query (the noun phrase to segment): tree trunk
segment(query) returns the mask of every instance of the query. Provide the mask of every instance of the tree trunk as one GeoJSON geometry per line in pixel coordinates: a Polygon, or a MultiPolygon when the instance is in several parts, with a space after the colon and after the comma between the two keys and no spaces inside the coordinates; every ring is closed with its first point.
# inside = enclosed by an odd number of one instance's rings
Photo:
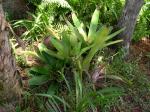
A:
{"type": "Polygon", "coordinates": [[[126,0],[125,6],[123,10],[122,15],[119,21],[118,20],[117,28],[120,29],[125,27],[126,28],[121,34],[120,33],[118,37],[123,39],[123,49],[126,57],[129,53],[129,49],[131,41],[135,26],[137,18],[137,17],[144,2],[144,0],[126,0]]]}
{"type": "Polygon", "coordinates": [[[14,112],[15,110],[15,106],[18,101],[19,101],[20,91],[19,84],[16,77],[16,68],[15,59],[13,55],[12,54],[12,50],[10,46],[8,36],[9,32],[7,31],[6,22],[4,18],[4,14],[2,6],[2,4],[1,0],[0,1],[0,103],[2,103],[4,104],[0,106],[0,112],[14,112]]]}
{"type": "Polygon", "coordinates": [[[27,7],[25,3],[25,0],[2,0],[3,7],[5,12],[6,12],[14,19],[15,18],[16,19],[24,17],[26,14],[25,12],[27,11],[27,7]]]}

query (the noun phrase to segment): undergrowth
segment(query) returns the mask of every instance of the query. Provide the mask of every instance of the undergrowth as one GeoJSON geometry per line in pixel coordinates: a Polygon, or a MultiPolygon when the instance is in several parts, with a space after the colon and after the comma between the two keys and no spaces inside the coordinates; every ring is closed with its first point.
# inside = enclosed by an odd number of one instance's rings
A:
{"type": "MultiPolygon", "coordinates": [[[[22,103],[17,108],[17,112],[29,112],[33,111],[42,112],[98,112],[121,111],[126,112],[133,111],[137,108],[144,111],[149,111],[150,100],[149,96],[150,88],[149,77],[142,71],[140,69],[136,60],[123,61],[120,52],[115,54],[110,51],[103,51],[103,49],[112,44],[114,44],[122,41],[123,40],[111,41],[113,37],[120,33],[123,29],[111,34],[112,27],[106,27],[108,26],[112,26],[116,24],[124,4],[124,0],[103,0],[99,1],[95,0],[83,0],[82,2],[79,0],[45,0],[41,1],[31,0],[30,3],[34,3],[36,9],[34,13],[29,13],[29,17],[26,19],[18,21],[14,23],[14,28],[21,28],[26,29],[20,37],[24,40],[28,42],[30,48],[35,41],[39,44],[35,46],[36,51],[24,51],[25,55],[34,55],[39,60],[38,66],[33,65],[28,71],[29,82],[29,86],[24,93],[22,99],[22,103]],[[105,71],[101,74],[99,74],[100,78],[96,80],[99,82],[96,86],[91,77],[92,73],[98,66],[104,66],[105,71]],[[45,38],[48,39],[47,44],[43,42],[45,38]],[[103,55],[98,53],[98,51],[103,52],[103,55]],[[94,11],[95,7],[97,7],[95,11],[94,11]],[[90,19],[92,14],[92,19],[90,19]]],[[[137,23],[133,39],[137,42],[143,36],[149,37],[149,10],[149,6],[145,5],[137,23]]],[[[16,59],[20,66],[26,66],[24,59],[18,56],[16,59]]]]}
{"type": "Polygon", "coordinates": [[[120,86],[125,89],[125,93],[124,97],[121,97],[118,104],[116,104],[116,107],[114,106],[117,110],[126,112],[133,111],[137,109],[140,111],[144,111],[145,112],[149,111],[150,105],[150,93],[150,87],[149,76],[146,75],[140,68],[138,64],[138,60],[137,62],[135,57],[135,60],[130,60],[127,62],[122,60],[122,58],[118,55],[116,55],[111,61],[111,63],[107,65],[106,70],[106,74],[109,75],[114,75],[118,76],[122,78],[123,82],[109,81],[108,79],[107,84],[120,86]]]}

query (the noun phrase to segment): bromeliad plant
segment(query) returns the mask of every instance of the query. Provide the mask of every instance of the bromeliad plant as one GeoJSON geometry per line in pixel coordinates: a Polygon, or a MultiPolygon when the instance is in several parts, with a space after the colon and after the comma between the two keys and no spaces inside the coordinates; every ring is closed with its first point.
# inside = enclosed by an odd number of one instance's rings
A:
{"type": "Polygon", "coordinates": [[[88,32],[85,31],[85,27],[83,23],[79,21],[79,20],[74,12],[72,14],[72,18],[74,25],[72,25],[68,20],[67,23],[70,29],[70,33],[64,32],[60,35],[62,36],[60,36],[52,30],[49,27],[48,30],[50,33],[50,43],[55,49],[53,50],[48,48],[42,43],[41,42],[38,46],[38,52],[36,55],[48,65],[47,69],[52,65],[56,65],[52,61],[48,61],[48,59],[50,60],[53,58],[55,60],[62,62],[64,67],[67,63],[68,64],[71,66],[77,71],[82,75],[83,71],[88,71],[90,66],[90,64],[97,51],[102,50],[103,48],[108,46],[122,41],[123,40],[118,40],[114,41],[110,40],[125,29],[122,29],[114,33],[110,34],[112,28],[109,28],[105,26],[105,25],[98,29],[99,11],[99,10],[97,7],[93,14],[88,32]],[[46,58],[45,56],[46,54],[46,58]]]}
{"type": "Polygon", "coordinates": [[[111,41],[111,39],[124,30],[122,29],[114,33],[109,35],[110,31],[111,33],[112,28],[109,28],[105,26],[105,25],[98,29],[99,12],[98,8],[97,8],[94,13],[92,17],[92,18],[89,30],[88,32],[85,31],[85,27],[84,24],[79,21],[75,13],[73,11],[72,16],[73,22],[75,26],[74,26],[70,23],[67,21],[68,24],[71,30],[69,34],[65,33],[64,32],[60,38],[49,29],[49,31],[54,35],[51,35],[50,41],[52,45],[56,48],[56,51],[51,50],[46,48],[46,46],[42,44],[39,45],[39,49],[40,49],[46,52],[50,55],[61,60],[69,61],[71,60],[74,64],[74,62],[78,62],[78,68],[82,69],[83,70],[89,70],[90,64],[91,61],[94,56],[98,50],[102,50],[103,48],[108,46],[122,41],[122,40],[111,41]]]}
{"type": "Polygon", "coordinates": [[[90,25],[89,31],[87,33],[84,29],[84,27],[83,23],[80,23],[80,22],[76,16],[74,12],[72,15],[72,18],[75,25],[78,30],[79,34],[77,35],[76,36],[77,39],[78,35],[80,34],[83,41],[82,43],[88,45],[85,47],[80,49],[80,51],[81,53],[78,54],[82,54],[80,56],[85,52],[88,50],[87,54],[83,60],[82,63],[82,69],[84,70],[88,70],[90,65],[90,63],[92,59],[98,50],[102,50],[103,48],[116,43],[121,42],[121,40],[113,41],[108,41],[111,39],[121,32],[123,29],[120,30],[110,35],[108,34],[111,32],[112,28],[109,28],[105,26],[102,26],[102,27],[98,29],[99,12],[98,8],[97,8],[94,13],[92,17],[92,19],[90,25]]]}
{"type": "MultiPolygon", "coordinates": [[[[123,29],[120,30],[112,34],[110,34],[112,28],[109,28],[105,26],[105,25],[98,29],[99,11],[97,7],[92,17],[92,18],[88,32],[86,32],[84,24],[80,22],[75,13],[73,11],[72,15],[72,19],[74,24],[73,26],[69,21],[66,21],[70,29],[68,32],[63,32],[62,34],[58,34],[54,32],[51,28],[47,28],[50,33],[49,42],[53,48],[52,47],[48,48],[45,44],[41,43],[38,45],[38,49],[36,53],[34,53],[38,58],[44,62],[44,65],[36,67],[34,67],[30,69],[30,75],[31,73],[32,77],[30,80],[30,85],[40,85],[44,84],[50,80],[53,80],[53,76],[57,73],[65,74],[63,76],[63,80],[65,81],[68,88],[69,93],[72,97],[72,104],[76,103],[75,104],[72,109],[75,111],[79,112],[88,110],[89,106],[91,108],[93,108],[93,103],[94,105],[95,110],[97,105],[99,105],[100,101],[104,101],[105,97],[100,93],[90,88],[91,90],[88,95],[86,93],[87,98],[82,96],[87,92],[83,92],[87,89],[83,89],[84,87],[83,75],[84,71],[88,71],[90,67],[90,64],[97,51],[102,50],[103,48],[116,43],[121,42],[121,40],[112,41],[111,39],[121,32],[123,29]],[[75,82],[74,87],[70,86],[68,81],[64,78],[69,74],[66,73],[73,74],[74,74],[75,80],[71,82],[75,82]],[[99,100],[92,100],[94,101],[92,104],[91,100],[92,96],[94,99],[94,97],[98,99],[99,100]],[[69,72],[65,72],[66,68],[69,68],[69,72]],[[73,94],[75,91],[75,95],[73,94]],[[63,72],[61,71],[64,70],[63,72]]],[[[44,96],[56,99],[60,101],[65,105],[69,105],[67,103],[62,100],[54,95],[50,96],[46,94],[41,94],[39,95],[44,96]]],[[[69,109],[70,106],[65,107],[69,109]]],[[[54,105],[56,106],[56,108],[60,106],[54,105]]],[[[54,104],[52,101],[51,105],[54,104]]]]}

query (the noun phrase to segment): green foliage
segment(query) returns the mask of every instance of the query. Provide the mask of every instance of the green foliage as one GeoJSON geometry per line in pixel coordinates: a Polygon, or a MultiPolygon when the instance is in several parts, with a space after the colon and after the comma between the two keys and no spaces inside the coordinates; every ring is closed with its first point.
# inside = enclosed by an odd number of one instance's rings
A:
{"type": "Polygon", "coordinates": [[[52,27],[52,25],[51,25],[54,20],[55,12],[55,8],[59,6],[67,8],[71,8],[68,3],[64,0],[64,2],[61,0],[61,2],[58,0],[54,1],[48,0],[43,0],[40,4],[36,2],[31,0],[30,2],[32,3],[39,4],[38,6],[37,4],[37,8],[35,14],[33,14],[29,13],[29,19],[20,20],[16,22],[13,24],[14,28],[21,28],[25,29],[25,31],[22,35],[21,38],[22,38],[28,41],[32,41],[37,40],[46,36],[47,32],[47,27],[52,27]]]}
{"type": "Polygon", "coordinates": [[[14,23],[14,28],[24,28],[26,31],[22,34],[21,38],[22,38],[29,41],[38,40],[38,39],[46,36],[47,30],[46,32],[46,27],[50,26],[52,22],[52,17],[48,15],[50,15],[53,14],[49,11],[46,11],[45,7],[43,10],[40,6],[37,10],[38,10],[36,14],[30,14],[31,18],[31,20],[20,20],[14,23]]]}
{"type": "Polygon", "coordinates": [[[149,1],[144,1],[146,2],[141,11],[137,22],[133,38],[134,41],[138,41],[139,40],[143,37],[149,37],[150,35],[150,28],[149,23],[150,25],[150,18],[149,20],[150,16],[150,6],[149,1]]]}
{"type": "Polygon", "coordinates": [[[45,65],[40,66],[36,66],[31,68],[29,71],[30,76],[31,76],[33,77],[29,80],[29,84],[32,86],[37,85],[42,85],[46,83],[51,80],[57,80],[57,77],[55,75],[59,74],[55,71],[60,69],[64,66],[63,65],[64,62],[60,60],[58,60],[45,52],[46,51],[40,50],[37,52],[38,57],[42,62],[45,65]]]}
{"type": "MultiPolygon", "coordinates": [[[[112,28],[107,26],[115,25],[121,13],[125,0],[26,0],[30,3],[36,5],[36,10],[33,14],[29,13],[28,19],[21,20],[14,23],[14,28],[22,28],[26,30],[21,37],[25,40],[32,42],[43,39],[48,36],[49,40],[48,45],[41,42],[35,52],[30,51],[26,51],[23,53],[35,55],[40,61],[38,66],[31,67],[28,72],[30,78],[29,80],[30,90],[24,94],[23,101],[25,109],[18,107],[15,111],[22,112],[30,112],[34,109],[38,109],[34,111],[45,112],[91,112],[100,111],[107,112],[112,111],[112,107],[116,106],[122,111],[123,106],[129,108],[130,112],[135,105],[139,103],[140,107],[150,105],[149,100],[144,100],[140,97],[149,96],[150,85],[146,77],[139,69],[137,63],[133,62],[125,62],[118,56],[111,60],[112,62],[106,66],[106,74],[101,78],[105,80],[106,86],[101,88],[95,88],[95,86],[92,82],[88,72],[92,68],[91,63],[97,52],[110,45],[120,42],[122,41],[120,40],[113,41],[113,38],[125,29],[122,29],[110,35],[112,28]],[[128,103],[123,97],[134,96],[132,101],[128,103]],[[119,99],[123,94],[124,96],[119,99]]],[[[150,15],[149,8],[149,1],[144,6],[139,17],[133,40],[139,40],[143,36],[148,36],[149,34],[150,15]]],[[[20,64],[25,65],[23,58],[18,56],[16,59],[20,64]]],[[[148,109],[143,111],[149,111],[148,109]]]]}
{"type": "MultiPolygon", "coordinates": [[[[107,104],[113,100],[117,97],[121,95],[123,91],[121,89],[113,87],[110,87],[104,88],[101,90],[94,91],[90,86],[86,86],[83,82],[81,78],[80,79],[80,74],[76,72],[74,72],[76,74],[74,74],[75,80],[75,100],[73,96],[74,92],[74,91],[71,91],[70,95],[71,94],[70,98],[72,98],[69,104],[72,104],[73,109],[75,108],[75,110],[69,110],[72,111],[81,112],[85,112],[91,110],[94,112],[97,108],[98,107],[100,106],[102,108],[107,104]],[[77,103],[74,103],[75,102],[77,103]]],[[[89,85],[88,83],[87,85],[89,85]]]]}
{"type": "Polygon", "coordinates": [[[44,0],[41,2],[48,5],[49,4],[57,4],[57,5],[62,7],[71,9],[71,7],[66,0],[44,0]]]}
{"type": "MultiPolygon", "coordinates": [[[[59,59],[64,61],[65,62],[74,61],[70,63],[74,63],[79,62],[78,63],[77,65],[74,64],[74,66],[81,69],[81,71],[89,69],[90,63],[92,59],[98,50],[100,50],[103,48],[108,46],[109,45],[121,42],[121,40],[113,41],[107,41],[109,40],[121,32],[123,29],[120,30],[110,35],[109,34],[111,30],[111,29],[104,26],[97,31],[95,30],[97,27],[98,23],[97,21],[96,25],[94,19],[100,17],[96,14],[98,13],[94,13],[92,19],[88,35],[91,37],[87,37],[87,33],[84,29],[84,24],[79,21],[75,14],[75,13],[72,14],[73,22],[75,25],[75,27],[68,22],[69,26],[70,24],[71,34],[65,34],[67,33],[62,34],[62,37],[58,37],[57,35],[51,35],[50,41],[52,45],[56,48],[56,51],[46,48],[47,47],[43,44],[39,44],[39,48],[40,52],[44,52],[43,51],[52,56],[59,59]],[[85,56],[82,55],[86,52],[87,55],[85,56]],[[92,27],[93,25],[94,27],[94,28],[92,27]],[[59,40],[60,39],[62,40],[59,40]]],[[[98,10],[97,8],[96,11],[98,10]]]]}
{"type": "MultiPolygon", "coordinates": [[[[40,59],[45,63],[45,66],[38,67],[30,69],[31,72],[29,73],[36,73],[44,75],[44,76],[37,77],[32,80],[31,78],[31,85],[36,83],[32,83],[32,81],[42,83],[41,81],[46,82],[50,79],[50,71],[54,70],[60,70],[59,67],[57,69],[57,64],[63,67],[64,66],[65,66],[68,64],[72,66],[76,69],[80,71],[81,75],[84,70],[88,70],[92,59],[98,50],[100,50],[103,48],[108,46],[109,45],[117,43],[121,41],[122,40],[112,41],[113,42],[107,40],[109,40],[121,32],[123,30],[120,30],[110,35],[108,35],[110,31],[110,29],[105,26],[104,26],[97,31],[95,30],[97,27],[98,22],[95,24],[94,18],[95,19],[99,17],[97,13],[98,12],[94,13],[92,18],[91,25],[88,35],[90,35],[90,37],[87,36],[86,31],[82,28],[83,24],[81,23],[80,22],[76,16],[74,12],[72,15],[73,21],[76,27],[75,27],[68,22],[68,25],[69,23],[71,30],[71,32],[68,36],[67,32],[62,33],[62,37],[58,37],[58,35],[53,33],[53,36],[51,33],[50,42],[49,44],[52,44],[55,48],[55,50],[48,49],[43,43],[40,43],[38,46],[38,50],[36,56],[40,59]],[[85,56],[82,55],[86,53],[86,56],[84,55],[85,56]],[[46,81],[46,77],[48,78],[46,81]],[[93,25],[94,27],[94,28],[92,27],[93,25]],[[61,64],[62,62],[62,66],[61,64]]],[[[49,30],[52,32],[50,28],[49,30]]],[[[96,11],[98,10],[97,8],[96,11]]]]}
{"type": "Polygon", "coordinates": [[[80,112],[87,111],[91,109],[94,111],[98,106],[104,107],[104,105],[111,101],[108,100],[114,99],[121,95],[122,91],[112,87],[105,88],[97,91],[92,88],[91,84],[87,84],[91,86],[85,86],[84,79],[86,83],[87,82],[85,78],[84,71],[88,72],[91,62],[96,53],[104,48],[108,46],[122,41],[120,40],[112,41],[110,40],[124,29],[122,29],[110,35],[112,28],[109,28],[104,25],[100,28],[98,28],[99,9],[96,9],[92,17],[89,30],[85,32],[85,25],[79,20],[74,12],[72,14],[72,18],[74,25],[73,25],[68,21],[66,20],[67,24],[71,31],[65,31],[59,35],[50,28],[46,29],[50,32],[49,42],[54,48],[49,48],[42,43],[39,44],[36,53],[31,53],[36,55],[42,62],[42,66],[38,66],[32,67],[29,71],[31,78],[29,81],[30,86],[34,87],[38,86],[42,86],[46,85],[45,93],[35,94],[38,96],[43,96],[48,98],[48,105],[50,105],[46,108],[50,111],[61,111],[60,106],[62,105],[64,110],[80,112]],[[64,90],[65,94],[62,98],[60,94],[56,94],[61,88],[63,82],[65,82],[68,88],[64,90]],[[52,91],[55,85],[50,82],[56,82],[59,86],[59,88],[52,91]],[[66,75],[70,75],[70,80],[67,79],[66,75]],[[62,76],[62,80],[60,79],[62,76]]]}
{"type": "Polygon", "coordinates": [[[99,7],[100,7],[100,16],[101,20],[100,22],[104,24],[107,24],[112,25],[116,24],[117,21],[121,13],[121,11],[123,7],[122,5],[124,4],[124,0],[123,1],[121,0],[106,0],[108,1],[104,0],[68,0],[68,2],[77,13],[79,18],[83,21],[85,21],[85,24],[87,24],[91,21],[89,21],[92,14],[94,10],[96,5],[99,7]]]}
{"type": "Polygon", "coordinates": [[[138,105],[143,111],[147,111],[149,107],[150,101],[149,103],[149,99],[147,99],[143,98],[149,96],[150,88],[149,77],[141,70],[136,61],[137,60],[131,60],[127,62],[123,61],[120,55],[116,55],[113,59],[111,63],[107,66],[106,72],[108,76],[111,75],[115,75],[120,77],[126,82],[124,83],[118,82],[109,80],[105,82],[107,82],[107,84],[120,86],[125,89],[124,90],[126,95],[115,105],[119,107],[118,109],[122,110],[132,111],[133,108],[138,105]],[[127,109],[126,107],[128,107],[128,110],[127,109]],[[125,99],[126,98],[128,99],[125,99]]]}
{"type": "Polygon", "coordinates": [[[100,7],[100,16],[101,20],[100,23],[105,23],[110,25],[114,25],[118,18],[119,17],[123,2],[119,0],[116,1],[110,0],[106,2],[107,1],[97,1],[89,0],[89,2],[85,1],[76,1],[57,0],[43,0],[40,2],[35,1],[37,0],[32,0],[27,2],[36,4],[37,8],[35,14],[30,14],[29,12],[29,15],[31,19],[29,20],[21,20],[14,23],[14,28],[18,28],[23,27],[26,31],[23,33],[22,38],[29,40],[36,40],[40,38],[45,37],[47,33],[46,28],[51,26],[57,27],[58,23],[62,25],[62,28],[64,28],[64,20],[62,17],[70,18],[70,14],[73,9],[78,15],[81,20],[85,21],[87,22],[83,22],[88,26],[89,26],[89,22],[91,15],[95,8],[96,4],[98,4],[97,7],[100,7]],[[88,9],[87,11],[87,7],[91,7],[88,9]],[[114,17],[116,18],[111,18],[114,17]]]}
{"type": "Polygon", "coordinates": [[[17,56],[16,54],[15,58],[16,56],[16,61],[19,66],[22,67],[26,67],[27,65],[26,58],[23,56],[17,56]]]}
{"type": "MultiPolygon", "coordinates": [[[[37,111],[45,111],[45,110],[50,112],[54,111],[55,112],[64,112],[62,111],[69,112],[79,112],[94,111],[100,108],[102,109],[105,107],[106,103],[108,108],[110,103],[111,104],[117,100],[119,96],[123,95],[123,90],[119,88],[115,87],[107,87],[96,91],[92,88],[92,84],[90,83],[84,83],[87,81],[83,81],[80,76],[80,74],[76,71],[72,72],[74,73],[74,77],[73,80],[67,80],[67,76],[66,78],[63,70],[59,73],[61,74],[63,78],[65,83],[64,86],[67,85],[67,88],[64,88],[64,91],[60,90],[60,88],[56,87],[56,83],[51,83],[48,88],[48,90],[46,93],[42,92],[43,93],[37,93],[33,94],[29,93],[24,96],[24,98],[27,97],[27,102],[30,103],[34,101],[34,105],[40,105],[35,108],[39,110],[37,111]],[[48,100],[43,100],[46,98],[48,100]],[[59,94],[56,92],[59,91],[59,94]]],[[[61,88],[62,84],[60,83],[58,83],[61,88]]],[[[31,106],[27,104],[27,108],[29,106],[31,106]]]]}

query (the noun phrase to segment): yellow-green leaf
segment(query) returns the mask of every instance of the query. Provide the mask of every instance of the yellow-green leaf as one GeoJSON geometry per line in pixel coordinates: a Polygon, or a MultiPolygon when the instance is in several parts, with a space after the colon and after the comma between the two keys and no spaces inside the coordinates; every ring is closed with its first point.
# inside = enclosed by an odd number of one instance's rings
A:
{"type": "Polygon", "coordinates": [[[83,28],[84,25],[82,25],[84,24],[80,22],[75,13],[72,13],[72,17],[74,25],[76,26],[79,32],[83,37],[86,42],[87,40],[87,35],[83,28]]]}
{"type": "Polygon", "coordinates": [[[88,41],[91,42],[94,40],[94,36],[96,32],[99,19],[99,12],[98,8],[96,8],[93,14],[91,21],[89,30],[88,35],[88,41]]]}

